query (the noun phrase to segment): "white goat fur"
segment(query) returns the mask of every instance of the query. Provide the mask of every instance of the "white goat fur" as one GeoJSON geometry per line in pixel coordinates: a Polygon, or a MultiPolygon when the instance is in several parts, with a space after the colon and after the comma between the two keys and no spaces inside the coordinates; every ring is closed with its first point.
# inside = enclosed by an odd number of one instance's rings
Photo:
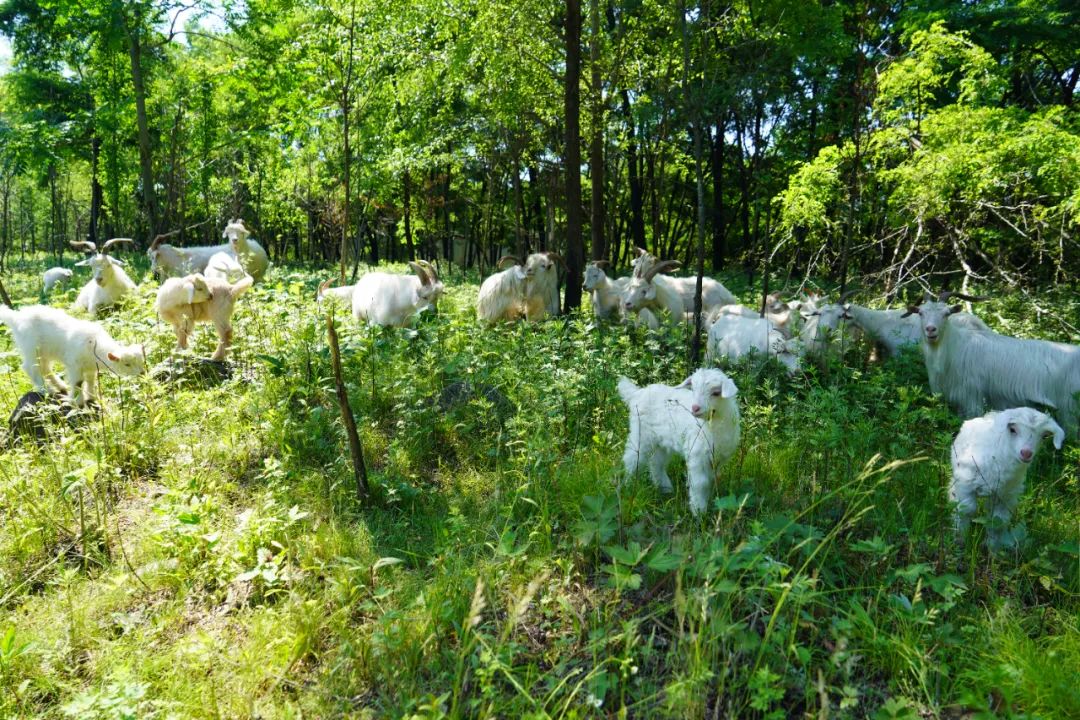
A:
{"type": "Polygon", "coordinates": [[[232,319],[236,299],[252,286],[253,278],[248,274],[235,284],[216,278],[207,278],[200,274],[194,274],[179,278],[170,278],[164,281],[159,290],[155,307],[161,318],[172,325],[180,349],[186,349],[189,337],[197,322],[209,322],[214,324],[218,337],[218,344],[211,359],[217,361],[225,360],[233,338],[232,319]]]}
{"type": "Polygon", "coordinates": [[[73,274],[72,270],[60,267],[53,267],[45,271],[43,275],[43,289],[45,294],[49,294],[56,285],[65,283],[70,280],[73,274]]]}
{"type": "Polygon", "coordinates": [[[546,315],[558,316],[560,309],[560,301],[558,285],[558,275],[557,262],[560,258],[557,254],[543,252],[530,254],[526,259],[525,266],[525,272],[530,281],[526,288],[529,297],[526,301],[527,310],[526,317],[531,320],[541,319],[546,315]],[[539,306],[534,297],[542,301],[543,313],[539,313],[539,306]]]}
{"type": "Polygon", "coordinates": [[[413,316],[435,305],[444,292],[444,286],[436,277],[425,282],[419,276],[427,271],[416,263],[409,262],[416,275],[404,275],[374,272],[361,276],[352,293],[352,313],[359,320],[365,320],[372,325],[403,327],[409,323],[413,316]]]}
{"type": "Polygon", "coordinates": [[[486,324],[492,324],[503,321],[514,321],[525,314],[525,299],[527,287],[527,278],[524,267],[520,265],[514,265],[506,269],[495,273],[485,278],[479,290],[477,302],[477,314],[479,319],[486,324]]]}
{"type": "Polygon", "coordinates": [[[601,266],[594,261],[587,264],[582,287],[591,294],[593,312],[596,317],[602,319],[619,314],[621,294],[629,283],[630,278],[609,279],[601,266]]]}
{"type": "Polygon", "coordinates": [[[623,458],[627,476],[635,474],[641,462],[647,460],[653,482],[665,492],[671,492],[672,486],[666,468],[671,454],[678,454],[686,460],[690,507],[694,514],[700,514],[707,509],[717,469],[733,455],[740,441],[740,415],[736,397],[737,389],[733,381],[718,369],[700,369],[678,386],[655,384],[640,388],[624,376],[618,380],[618,392],[629,410],[629,434],[623,458]]]}
{"type": "Polygon", "coordinates": [[[635,275],[631,278],[624,291],[622,297],[624,312],[629,313],[647,308],[653,311],[666,310],[669,316],[669,320],[674,323],[681,323],[684,319],[685,308],[681,295],[673,282],[673,278],[660,274],[655,274],[650,280],[640,275],[635,270],[635,275]]]}
{"type": "MultiPolygon", "coordinates": [[[[886,310],[877,310],[854,304],[848,304],[847,309],[854,323],[865,333],[884,348],[886,355],[890,357],[897,357],[905,347],[918,345],[922,334],[921,326],[918,315],[911,315],[900,309],[886,310]]],[[[958,313],[951,321],[965,323],[973,329],[990,331],[981,319],[968,313],[958,313]]]]}
{"type": "Polygon", "coordinates": [[[802,345],[798,340],[789,340],[766,318],[729,314],[720,314],[709,328],[706,349],[706,360],[710,363],[725,358],[733,361],[756,352],[762,357],[774,357],[786,367],[789,373],[793,373],[800,369],[802,345]]]}
{"type": "Polygon", "coordinates": [[[59,309],[37,305],[33,305],[16,310],[0,305],[0,321],[11,329],[14,342],[22,358],[22,366],[37,391],[44,392],[71,393],[71,403],[77,407],[84,407],[87,401],[98,399],[98,372],[101,365],[123,376],[134,376],[142,373],[146,367],[142,345],[124,346],[113,339],[98,323],[75,318],[59,309]],[[66,384],[56,377],[52,369],[53,362],[63,363],[66,384]]]}
{"type": "Polygon", "coordinates": [[[964,423],[953,444],[951,453],[952,477],[948,499],[956,504],[955,526],[960,537],[967,533],[979,497],[989,497],[990,515],[994,520],[987,529],[987,543],[993,550],[1012,543],[1008,526],[1024,488],[1028,466],[1038,452],[1043,439],[1053,437],[1055,447],[1060,449],[1064,441],[1065,432],[1052,418],[1032,408],[1020,407],[987,414],[964,423]]]}
{"type": "Polygon", "coordinates": [[[244,268],[232,253],[222,251],[214,254],[209,260],[203,275],[207,278],[213,278],[223,280],[230,283],[236,282],[243,278],[246,273],[244,268]]]}
{"type": "Polygon", "coordinates": [[[222,237],[228,239],[231,251],[245,271],[253,277],[256,282],[261,281],[269,267],[269,259],[267,253],[258,242],[250,238],[250,233],[239,218],[229,221],[224,230],[222,237]]]}
{"type": "Polygon", "coordinates": [[[976,330],[969,324],[952,322],[961,306],[950,307],[944,302],[931,301],[917,307],[923,333],[921,344],[932,392],[943,395],[951,406],[965,418],[979,416],[987,407],[998,410],[1021,406],[1043,406],[1049,408],[1071,439],[1076,437],[1080,407],[1076,395],[1080,390],[1080,346],[1006,336],[987,330],[976,330]]]}
{"type": "MultiPolygon", "coordinates": [[[[737,304],[739,300],[718,281],[710,277],[702,276],[702,310],[703,314],[718,306],[737,304]]],[[[680,277],[665,275],[671,287],[677,291],[682,301],[684,312],[693,312],[697,277],[680,277]]],[[[646,253],[641,255],[633,261],[632,265],[635,275],[643,273],[657,263],[658,259],[650,254],[646,253]]]]}
{"type": "Polygon", "coordinates": [[[236,259],[230,243],[211,246],[178,247],[165,243],[152,243],[147,252],[150,259],[152,272],[162,279],[205,272],[211,259],[219,253],[224,253],[236,259]]]}
{"type": "Polygon", "coordinates": [[[73,307],[84,309],[91,315],[95,315],[98,309],[114,304],[137,287],[122,268],[120,262],[103,253],[96,253],[92,257],[75,264],[79,266],[90,266],[93,270],[93,277],[81,288],[73,307]]]}

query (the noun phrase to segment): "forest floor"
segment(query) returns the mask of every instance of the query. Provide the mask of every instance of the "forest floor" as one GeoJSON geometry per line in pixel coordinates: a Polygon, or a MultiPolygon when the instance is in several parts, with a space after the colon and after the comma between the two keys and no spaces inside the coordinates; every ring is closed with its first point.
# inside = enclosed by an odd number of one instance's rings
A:
{"type": "MultiPolygon", "coordinates": [[[[234,378],[213,389],[167,387],[148,378],[103,378],[107,412],[79,429],[56,428],[47,443],[17,443],[0,453],[0,718],[620,717],[751,718],[1080,717],[1080,446],[1045,447],[1031,470],[1018,516],[1027,538],[1015,552],[988,554],[979,524],[963,547],[953,541],[947,493],[949,444],[962,422],[929,394],[918,351],[896,361],[872,364],[856,345],[837,364],[790,379],[776,366],[734,368],[743,416],[743,445],[717,479],[712,508],[702,520],[689,514],[685,489],[664,497],[643,476],[619,483],[627,416],[614,388],[619,374],[644,382],[680,382],[690,370],[682,332],[657,337],[594,323],[586,316],[483,330],[473,315],[477,278],[450,273],[446,300],[409,330],[361,329],[343,308],[337,312],[346,377],[375,493],[358,500],[333,385],[324,314],[313,298],[322,273],[280,266],[237,304],[234,378]]],[[[152,312],[156,285],[142,268],[138,294],[102,320],[117,339],[146,342],[151,365],[176,354],[174,335],[152,312]]],[[[993,328],[1014,334],[1080,341],[1018,294],[977,309],[993,328]]],[[[0,330],[0,406],[11,409],[29,386],[6,330],[0,330]]],[[[44,260],[15,265],[3,278],[17,306],[37,302],[44,260]]],[[[199,326],[194,353],[208,357],[215,341],[212,329],[199,326]]],[[[1051,304],[1075,324],[1080,312],[1073,294],[1051,304]]],[[[51,301],[70,306],[75,288],[51,301]]]]}

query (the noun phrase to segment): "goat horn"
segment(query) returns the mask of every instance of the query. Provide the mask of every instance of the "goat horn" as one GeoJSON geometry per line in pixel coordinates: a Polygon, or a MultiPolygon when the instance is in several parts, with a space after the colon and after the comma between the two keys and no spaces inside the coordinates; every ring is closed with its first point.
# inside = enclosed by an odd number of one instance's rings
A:
{"type": "Polygon", "coordinates": [[[648,254],[647,250],[644,249],[640,247],[635,246],[635,250],[638,256],[643,256],[648,254]]]}
{"type": "Polygon", "coordinates": [[[317,297],[321,295],[331,286],[334,281],[333,276],[324,281],[319,285],[317,293],[317,297]]]}
{"type": "Polygon", "coordinates": [[[425,260],[418,260],[417,263],[424,267],[433,281],[438,281],[439,277],[436,268],[429,261],[425,260]]]}
{"type": "Polygon", "coordinates": [[[504,264],[507,260],[513,261],[513,265],[521,265],[522,263],[520,259],[516,256],[512,255],[505,255],[500,258],[496,264],[496,268],[502,269],[504,264]]]}
{"type": "Polygon", "coordinates": [[[97,253],[97,248],[96,244],[90,241],[70,241],[71,247],[78,250],[82,250],[89,253],[97,253]]]}
{"type": "Polygon", "coordinates": [[[424,267],[416,262],[410,261],[407,263],[420,280],[423,286],[431,285],[431,279],[424,267]]]}
{"type": "Polygon", "coordinates": [[[591,263],[600,268],[606,268],[610,267],[610,263],[606,260],[596,260],[591,263]]]}
{"type": "Polygon", "coordinates": [[[848,299],[856,294],[859,291],[856,289],[851,289],[842,294],[838,300],[838,304],[842,305],[847,302],[848,299]]]}
{"type": "Polygon", "coordinates": [[[681,262],[670,260],[664,260],[655,264],[646,271],[641,277],[647,281],[651,281],[657,274],[669,269],[675,270],[681,266],[681,262]]]}
{"type": "Polygon", "coordinates": [[[561,254],[550,251],[545,253],[547,254],[548,258],[560,264],[565,268],[567,267],[566,263],[564,259],[561,254]]]}
{"type": "Polygon", "coordinates": [[[130,243],[135,241],[131,238],[113,238],[106,241],[102,246],[101,251],[104,253],[112,246],[116,244],[125,243],[130,243]]]}

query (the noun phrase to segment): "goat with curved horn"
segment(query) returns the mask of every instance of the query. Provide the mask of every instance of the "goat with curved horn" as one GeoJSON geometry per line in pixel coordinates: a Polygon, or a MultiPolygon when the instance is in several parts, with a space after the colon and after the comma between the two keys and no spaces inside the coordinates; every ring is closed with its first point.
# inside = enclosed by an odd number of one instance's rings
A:
{"type": "Polygon", "coordinates": [[[521,259],[514,255],[504,255],[497,261],[496,266],[499,269],[503,269],[507,261],[512,261],[514,265],[520,266],[522,263],[521,259]]]}
{"type": "Polygon", "coordinates": [[[105,253],[113,246],[123,243],[132,243],[135,241],[131,238],[123,238],[120,237],[107,240],[101,247],[101,252],[105,253]]]}
{"type": "Polygon", "coordinates": [[[97,252],[97,247],[95,243],[90,241],[70,241],[69,244],[73,249],[80,250],[93,254],[97,252]]]}

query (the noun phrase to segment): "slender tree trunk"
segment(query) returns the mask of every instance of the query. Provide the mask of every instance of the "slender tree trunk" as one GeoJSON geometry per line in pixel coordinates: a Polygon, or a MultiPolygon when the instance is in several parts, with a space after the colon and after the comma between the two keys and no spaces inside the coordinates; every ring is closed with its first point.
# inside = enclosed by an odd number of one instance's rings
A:
{"type": "Polygon", "coordinates": [[[601,66],[601,42],[599,0],[590,0],[590,42],[591,100],[591,131],[589,167],[591,179],[591,216],[590,220],[591,240],[591,259],[604,259],[606,255],[605,230],[605,178],[604,149],[604,111],[601,66]]]}
{"type": "Polygon", "coordinates": [[[511,179],[513,194],[514,229],[515,235],[515,253],[520,257],[525,257],[528,251],[523,224],[524,207],[522,186],[520,174],[520,153],[516,149],[513,154],[511,173],[511,179]]]}
{"type": "Polygon", "coordinates": [[[644,194],[636,135],[636,130],[628,93],[624,88],[622,95],[623,111],[627,125],[627,163],[628,179],[630,190],[630,236],[635,247],[645,248],[644,194]]]}
{"type": "Polygon", "coordinates": [[[712,210],[712,266],[714,274],[722,268],[726,250],[726,230],[723,185],[724,175],[724,119],[718,119],[716,129],[716,136],[713,143],[711,156],[712,164],[713,195],[712,210]]]}
{"type": "Polygon", "coordinates": [[[580,121],[580,81],[581,19],[580,0],[567,0],[566,32],[565,117],[566,127],[565,152],[567,227],[567,249],[566,256],[568,273],[564,307],[566,311],[579,307],[581,303],[581,290],[584,255],[582,232],[580,121]]]}
{"type": "Polygon", "coordinates": [[[130,63],[135,99],[143,206],[149,227],[148,237],[154,237],[159,231],[156,195],[154,183],[150,137],[146,107],[146,92],[141,64],[142,54],[140,20],[136,17],[131,20],[133,24],[128,33],[130,63]]]}
{"type": "Polygon", "coordinates": [[[95,131],[91,139],[91,201],[88,234],[88,240],[97,244],[99,240],[98,227],[103,201],[103,191],[99,177],[99,162],[101,142],[95,131]]]}
{"type": "Polygon", "coordinates": [[[408,256],[409,261],[415,261],[416,257],[411,222],[411,176],[410,171],[406,168],[403,174],[403,199],[404,205],[403,209],[404,231],[408,256]]]}

